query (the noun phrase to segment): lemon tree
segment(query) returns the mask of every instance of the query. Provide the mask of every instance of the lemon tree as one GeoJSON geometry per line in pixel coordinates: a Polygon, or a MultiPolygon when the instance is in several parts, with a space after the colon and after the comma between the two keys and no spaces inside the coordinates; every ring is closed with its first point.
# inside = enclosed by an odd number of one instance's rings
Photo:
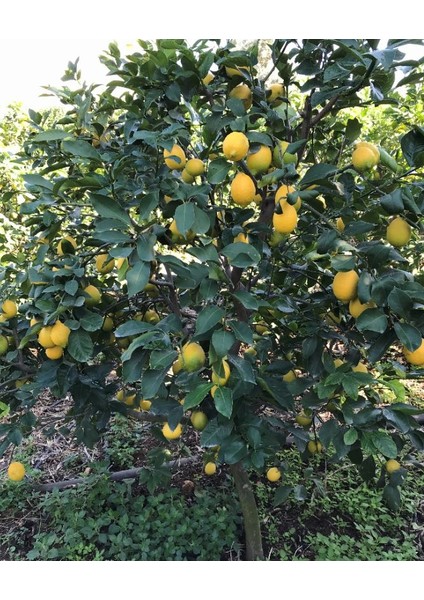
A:
{"type": "Polygon", "coordinates": [[[9,418],[1,426],[1,453],[38,425],[33,408],[46,388],[56,397],[71,396],[77,439],[94,445],[115,412],[148,419],[158,445],[179,449],[194,421],[208,475],[228,467],[240,497],[245,526],[247,559],[263,558],[260,524],[249,474],[258,472],[275,486],[275,505],[292,498],[304,500],[306,487],[288,485],[280,452],[291,442],[311,465],[304,475],[316,481],[313,467],[321,461],[350,460],[369,483],[383,482],[383,499],[397,508],[405,472],[401,458],[413,449],[424,450],[424,436],[402,380],[422,373],[424,344],[422,242],[424,130],[411,122],[409,108],[403,106],[399,87],[422,82],[419,64],[408,63],[408,77],[395,77],[404,66],[402,46],[410,40],[389,40],[386,49],[375,40],[274,40],[271,45],[272,64],[266,79],[256,77],[257,52],[201,39],[191,47],[183,40],[139,41],[140,51],[125,57],[114,43],[100,59],[114,77],[103,91],[82,82],[76,65],[70,64],[66,75],[73,85],[57,91],[67,112],[46,128],[39,114],[31,111],[31,133],[24,143],[20,159],[27,165],[20,219],[27,233],[20,263],[10,255],[1,258],[2,304],[9,300],[2,312],[1,401],[9,405],[9,418]],[[374,136],[364,140],[361,120],[351,112],[385,104],[394,107],[402,133],[388,147],[374,136]],[[399,462],[400,469],[384,468],[388,460],[399,462]],[[396,400],[387,403],[387,389],[396,400]]]}

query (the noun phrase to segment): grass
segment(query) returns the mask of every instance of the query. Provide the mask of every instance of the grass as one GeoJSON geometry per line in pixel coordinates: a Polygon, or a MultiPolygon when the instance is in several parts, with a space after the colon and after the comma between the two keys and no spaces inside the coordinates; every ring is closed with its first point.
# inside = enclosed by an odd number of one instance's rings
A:
{"type": "MultiPolygon", "coordinates": [[[[119,483],[106,478],[109,472],[144,464],[149,451],[146,425],[117,416],[102,444],[92,450],[70,444],[67,438],[55,438],[46,442],[44,438],[32,436],[16,450],[13,458],[28,465],[29,478],[20,483],[9,482],[4,477],[0,484],[0,557],[4,560],[119,560],[214,560],[238,560],[244,556],[240,511],[230,476],[224,467],[213,477],[204,476],[200,463],[187,464],[167,478],[160,466],[145,469],[139,478],[119,483]],[[86,476],[86,482],[77,488],[43,493],[35,491],[32,483],[58,479],[86,476]]],[[[306,464],[294,448],[282,451],[283,485],[294,486],[294,494],[277,506],[274,501],[281,482],[272,485],[263,475],[252,474],[261,520],[266,556],[270,561],[352,561],[356,560],[391,561],[416,561],[424,559],[424,472],[406,463],[407,478],[402,490],[402,506],[398,512],[391,512],[382,499],[381,489],[374,485],[367,486],[350,463],[329,464],[323,456],[315,456],[306,464]]],[[[195,431],[189,445],[181,450],[188,454],[198,444],[195,431]]]]}

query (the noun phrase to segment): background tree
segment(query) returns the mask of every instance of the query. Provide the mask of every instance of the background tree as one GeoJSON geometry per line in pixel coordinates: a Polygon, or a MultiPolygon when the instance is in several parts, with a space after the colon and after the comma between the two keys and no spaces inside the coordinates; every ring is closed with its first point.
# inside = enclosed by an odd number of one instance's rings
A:
{"type": "MultiPolygon", "coordinates": [[[[305,488],[284,483],[285,462],[276,458],[287,443],[295,443],[304,460],[316,466],[323,451],[330,461],[351,460],[367,481],[382,485],[384,499],[396,508],[405,473],[400,457],[424,446],[424,437],[402,381],[424,363],[423,289],[421,266],[423,132],[403,107],[403,97],[393,90],[409,83],[422,85],[420,61],[407,61],[400,49],[408,40],[389,40],[387,48],[380,48],[377,40],[272,40],[272,68],[262,80],[256,76],[258,44],[245,51],[204,39],[189,47],[184,40],[139,41],[140,50],[124,58],[114,43],[102,60],[113,79],[102,93],[82,83],[76,64],[70,63],[67,76],[72,85],[55,91],[68,110],[54,125],[44,128],[41,115],[31,112],[32,133],[24,144],[24,155],[33,161],[24,179],[28,197],[19,210],[31,235],[25,246],[26,266],[3,269],[3,317],[2,400],[10,415],[1,428],[3,452],[37,424],[33,411],[39,393],[47,388],[58,398],[70,393],[73,403],[68,417],[77,421],[77,439],[94,444],[115,411],[150,421],[159,446],[150,455],[156,468],[165,459],[164,444],[179,450],[187,426],[198,428],[207,471],[213,472],[216,461],[229,466],[239,494],[245,522],[247,559],[263,558],[260,529],[249,473],[266,471],[269,479],[278,483],[275,502],[279,504],[292,495],[304,499],[305,488]],[[379,132],[360,142],[363,114],[374,106],[396,106],[397,128],[407,128],[396,145],[379,146],[379,132]],[[395,78],[399,69],[408,72],[406,82],[395,78]],[[396,399],[388,404],[387,389],[396,399]]],[[[314,469],[306,468],[304,478],[314,478],[314,469]]]]}

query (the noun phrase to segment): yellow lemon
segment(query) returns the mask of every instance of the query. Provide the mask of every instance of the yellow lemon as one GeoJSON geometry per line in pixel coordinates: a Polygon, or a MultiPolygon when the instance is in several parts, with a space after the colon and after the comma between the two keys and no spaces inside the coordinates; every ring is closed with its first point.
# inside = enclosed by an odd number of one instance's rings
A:
{"type": "Polygon", "coordinates": [[[228,77],[242,76],[244,74],[242,73],[247,73],[248,71],[247,67],[230,67],[226,66],[225,69],[226,73],[228,77]]]}
{"type": "Polygon", "coordinates": [[[364,362],[359,361],[356,366],[352,366],[352,370],[353,372],[357,372],[368,373],[368,370],[364,362]]]}
{"type": "Polygon", "coordinates": [[[333,280],[332,286],[333,292],[336,298],[342,302],[348,302],[356,297],[357,293],[357,289],[359,278],[358,274],[354,270],[350,270],[345,272],[338,272],[335,276],[333,280]]]}
{"type": "Polygon", "coordinates": [[[111,272],[113,269],[116,261],[107,254],[101,254],[96,257],[95,261],[96,267],[99,273],[104,274],[111,272]]]}
{"type": "Polygon", "coordinates": [[[16,302],[12,300],[8,299],[3,302],[1,308],[2,312],[6,317],[8,319],[12,318],[16,316],[18,312],[18,308],[16,302]]]}
{"type": "Polygon", "coordinates": [[[200,159],[196,158],[192,158],[187,161],[185,168],[186,172],[193,177],[199,176],[199,175],[203,174],[205,170],[205,166],[204,162],[200,159]]]}
{"type": "Polygon", "coordinates": [[[267,470],[266,476],[267,478],[270,482],[275,482],[279,480],[281,477],[281,470],[276,467],[272,467],[267,470]]]}
{"type": "Polygon", "coordinates": [[[165,163],[169,169],[176,170],[182,170],[186,163],[186,156],[184,150],[178,144],[174,144],[171,150],[164,149],[163,154],[165,161],[165,163]]]}
{"type": "Polygon", "coordinates": [[[233,242],[235,243],[239,242],[240,243],[249,243],[249,240],[247,235],[242,232],[236,236],[234,237],[233,242]]]}
{"type": "Polygon", "coordinates": [[[308,427],[312,424],[312,417],[308,416],[303,413],[299,413],[295,418],[296,423],[303,427],[307,428],[308,427]]]}
{"type": "Polygon", "coordinates": [[[193,183],[195,178],[184,168],[181,172],[181,178],[184,182],[189,184],[193,183]]]}
{"type": "Polygon", "coordinates": [[[211,476],[215,474],[217,469],[217,467],[215,463],[213,462],[207,462],[204,467],[204,471],[206,475],[211,476]]]}
{"type": "Polygon", "coordinates": [[[8,477],[10,480],[15,481],[22,481],[25,475],[25,469],[24,465],[20,462],[14,462],[10,463],[7,471],[8,477]]]}
{"type": "Polygon", "coordinates": [[[291,370],[284,374],[282,378],[285,382],[289,383],[295,380],[296,379],[296,375],[294,371],[292,370],[291,370]]]}
{"type": "Polygon", "coordinates": [[[246,207],[253,201],[256,194],[256,187],[254,182],[251,177],[244,173],[238,173],[232,181],[230,189],[231,196],[235,204],[242,207],[246,207]]]}
{"type": "Polygon", "coordinates": [[[271,149],[267,146],[261,145],[259,149],[255,151],[249,152],[246,159],[246,164],[248,168],[254,175],[258,173],[262,173],[266,172],[269,168],[271,164],[272,160],[272,153],[271,149]]]}
{"type": "Polygon", "coordinates": [[[401,467],[400,463],[397,460],[393,459],[389,459],[385,464],[385,468],[388,473],[391,474],[396,471],[398,471],[401,467]]]}
{"type": "Polygon", "coordinates": [[[96,287],[95,286],[90,284],[84,288],[84,291],[87,296],[85,300],[85,305],[91,307],[97,305],[101,302],[102,295],[100,290],[96,287]]]}
{"type": "Polygon", "coordinates": [[[307,447],[308,451],[312,454],[321,453],[322,451],[322,445],[320,441],[316,441],[312,440],[308,442],[307,447]]]}
{"type": "Polygon", "coordinates": [[[141,410],[149,411],[151,407],[152,402],[149,400],[141,400],[140,402],[140,406],[141,410]]]}
{"type": "Polygon", "coordinates": [[[171,224],[170,223],[169,229],[171,233],[171,238],[174,243],[181,243],[188,242],[193,240],[195,236],[195,233],[190,230],[187,232],[185,236],[184,237],[178,229],[175,219],[174,219],[171,224]]]}
{"type": "Polygon", "coordinates": [[[63,348],[67,347],[69,337],[71,330],[58,319],[52,327],[50,333],[50,337],[55,346],[60,346],[63,348]]]}
{"type": "Polygon", "coordinates": [[[229,94],[230,98],[236,98],[241,100],[246,110],[250,108],[252,104],[252,92],[248,85],[242,83],[231,90],[229,94]]]}
{"type": "Polygon", "coordinates": [[[336,227],[339,232],[343,232],[345,228],[345,224],[342,218],[340,217],[338,217],[336,221],[336,227]]]}
{"type": "Polygon", "coordinates": [[[386,238],[388,242],[392,245],[396,247],[400,247],[407,244],[410,240],[411,236],[411,227],[405,220],[400,217],[396,217],[391,221],[386,230],[386,238]]]}
{"type": "Polygon", "coordinates": [[[114,327],[114,322],[111,316],[105,316],[104,321],[103,319],[102,330],[105,332],[109,332],[113,331],[114,327]]]}
{"type": "Polygon", "coordinates": [[[63,357],[64,351],[62,347],[58,346],[54,345],[56,346],[50,347],[45,349],[46,356],[51,360],[55,360],[59,359],[63,357]]]}
{"type": "Polygon", "coordinates": [[[182,349],[182,358],[184,371],[193,372],[198,370],[204,366],[206,360],[206,356],[204,351],[202,347],[197,342],[193,342],[185,344],[182,349]]]}
{"type": "Polygon", "coordinates": [[[274,229],[277,233],[288,234],[292,232],[296,228],[298,221],[298,215],[295,207],[289,204],[280,201],[280,204],[282,211],[280,214],[276,213],[273,214],[273,220],[272,220],[274,229]]]}
{"type": "Polygon", "coordinates": [[[193,426],[196,430],[201,431],[205,428],[208,422],[208,418],[206,414],[202,411],[195,411],[190,415],[190,420],[193,426]]]}
{"type": "Polygon", "coordinates": [[[0,356],[4,356],[7,353],[9,345],[9,342],[6,336],[2,335],[0,335],[0,356]]]}
{"type": "Polygon", "coordinates": [[[160,317],[156,311],[152,309],[145,311],[143,320],[146,322],[154,324],[158,323],[160,321],[160,317]]]}
{"type": "Polygon", "coordinates": [[[355,148],[360,148],[362,147],[367,148],[373,153],[376,164],[378,164],[380,160],[380,152],[377,146],[371,143],[363,141],[361,141],[356,143],[355,148]]]}
{"type": "Polygon", "coordinates": [[[244,133],[236,131],[230,133],[224,138],[223,145],[223,152],[225,156],[228,160],[235,161],[239,161],[245,158],[248,152],[249,148],[249,143],[248,139],[244,133]]]}
{"type": "Polygon", "coordinates": [[[368,147],[364,146],[357,146],[352,154],[352,163],[354,167],[357,171],[362,172],[370,169],[377,165],[379,161],[379,156],[377,159],[374,151],[368,147]]]}
{"type": "Polygon", "coordinates": [[[45,348],[53,348],[56,344],[52,341],[51,336],[52,326],[45,326],[39,331],[38,336],[38,341],[41,346],[45,348]]]}
{"type": "Polygon", "coordinates": [[[277,146],[273,149],[273,161],[276,167],[281,167],[285,164],[296,163],[297,159],[297,155],[287,152],[287,147],[290,145],[288,141],[283,140],[278,142],[277,146]]]}
{"type": "Polygon", "coordinates": [[[223,360],[222,363],[223,370],[224,372],[223,376],[219,376],[214,370],[212,370],[211,381],[216,385],[221,386],[225,386],[229,379],[231,371],[228,362],[225,360],[223,360]]]}
{"type": "Polygon", "coordinates": [[[361,315],[360,314],[369,308],[373,308],[376,306],[374,302],[361,303],[361,302],[358,297],[357,297],[349,301],[349,313],[350,313],[352,317],[357,318],[361,315]]]}
{"type": "Polygon", "coordinates": [[[71,236],[67,236],[62,239],[59,242],[57,246],[57,252],[59,256],[61,256],[65,254],[74,254],[77,247],[77,243],[75,239],[71,236]]]}
{"type": "Polygon", "coordinates": [[[162,433],[166,439],[170,440],[174,440],[179,438],[182,434],[182,428],[181,424],[177,424],[176,428],[172,430],[167,422],[163,425],[162,429],[162,433]]]}
{"type": "Polygon", "coordinates": [[[172,365],[172,371],[174,375],[176,375],[182,370],[184,366],[184,362],[182,357],[183,356],[179,355],[172,365]]]}
{"type": "Polygon", "coordinates": [[[207,85],[212,82],[215,77],[213,73],[212,72],[208,72],[202,80],[203,84],[206,85],[207,85]]]}
{"type": "Polygon", "coordinates": [[[133,406],[136,398],[136,394],[135,393],[131,394],[127,394],[125,390],[122,389],[117,392],[116,396],[119,401],[122,402],[128,406],[133,406]]]}
{"type": "Polygon", "coordinates": [[[282,102],[282,97],[285,97],[285,89],[283,83],[273,83],[267,88],[266,93],[266,98],[267,102],[274,106],[279,106],[282,102]]]}
{"type": "Polygon", "coordinates": [[[415,351],[411,351],[404,347],[403,348],[403,353],[407,362],[415,366],[420,366],[424,365],[424,340],[423,338],[421,344],[415,351]]]}
{"type": "MultiPolygon", "coordinates": [[[[280,202],[281,205],[288,203],[287,197],[289,193],[292,193],[296,191],[294,187],[283,184],[277,190],[275,196],[275,203],[280,202]]],[[[297,212],[301,207],[302,202],[300,197],[298,197],[294,205],[293,205],[297,212]]]]}

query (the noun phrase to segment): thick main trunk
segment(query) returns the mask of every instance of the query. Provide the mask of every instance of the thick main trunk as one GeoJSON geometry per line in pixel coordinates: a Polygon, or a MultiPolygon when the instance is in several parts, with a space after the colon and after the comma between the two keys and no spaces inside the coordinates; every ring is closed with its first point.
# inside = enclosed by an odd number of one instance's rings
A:
{"type": "Polygon", "coordinates": [[[240,462],[230,466],[231,472],[233,476],[240,502],[244,523],[246,550],[246,557],[247,561],[263,560],[264,556],[263,552],[261,531],[260,526],[260,522],[256,502],[251,484],[246,471],[240,462]]]}

